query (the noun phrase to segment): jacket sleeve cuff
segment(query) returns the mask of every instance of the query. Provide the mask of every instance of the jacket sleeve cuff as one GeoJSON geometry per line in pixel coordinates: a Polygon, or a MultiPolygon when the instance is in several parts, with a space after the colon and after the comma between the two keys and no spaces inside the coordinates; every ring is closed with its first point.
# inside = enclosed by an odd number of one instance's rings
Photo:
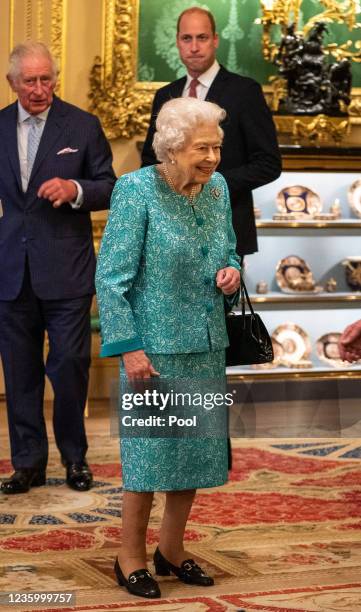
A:
{"type": "Polygon", "coordinates": [[[231,258],[227,265],[227,267],[232,267],[239,271],[241,271],[241,266],[237,258],[231,258]]]}
{"type": "Polygon", "coordinates": [[[140,337],[137,336],[128,340],[120,341],[102,345],[100,353],[100,357],[106,357],[119,356],[126,352],[145,349],[143,343],[140,337]]]}
{"type": "Polygon", "coordinates": [[[75,181],[77,180],[69,179],[76,185],[77,189],[77,195],[75,199],[75,200],[69,202],[72,208],[75,210],[79,209],[83,203],[84,200],[83,189],[79,182],[75,181]]]}

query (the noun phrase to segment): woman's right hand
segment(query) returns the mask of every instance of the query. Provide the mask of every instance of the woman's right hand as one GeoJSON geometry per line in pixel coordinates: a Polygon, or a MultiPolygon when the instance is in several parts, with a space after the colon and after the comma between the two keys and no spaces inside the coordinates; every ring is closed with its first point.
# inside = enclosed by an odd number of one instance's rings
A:
{"type": "Polygon", "coordinates": [[[153,376],[158,376],[161,374],[155,370],[151,362],[143,350],[138,350],[134,351],[123,353],[122,357],[128,380],[132,381],[148,379],[153,376]]]}

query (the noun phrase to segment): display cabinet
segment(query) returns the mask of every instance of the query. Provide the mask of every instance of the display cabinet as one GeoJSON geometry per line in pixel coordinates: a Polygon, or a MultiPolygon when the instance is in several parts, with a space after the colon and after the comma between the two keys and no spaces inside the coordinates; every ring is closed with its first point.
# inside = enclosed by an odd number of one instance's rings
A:
{"type": "MultiPolygon", "coordinates": [[[[291,147],[282,147],[284,171],[278,180],[253,192],[255,205],[262,215],[257,219],[259,252],[245,258],[245,279],[255,310],[259,312],[271,335],[276,329],[276,338],[281,339],[291,356],[293,350],[298,350],[299,360],[288,359],[287,351],[282,346],[278,354],[278,365],[271,367],[229,367],[227,371],[230,378],[252,379],[312,378],[361,377],[361,364],[347,365],[339,363],[336,357],[335,334],[339,333],[354,320],[361,318],[361,290],[351,289],[346,279],[344,260],[349,256],[361,258],[361,201],[359,214],[352,211],[348,202],[348,190],[354,182],[361,179],[361,149],[324,149],[291,147]],[[336,208],[340,208],[340,217],[336,219],[296,219],[274,220],[273,216],[277,213],[276,196],[283,188],[299,185],[314,191],[321,198],[322,210],[319,216],[330,211],[330,207],[336,202],[336,208]],[[289,256],[297,256],[305,261],[311,270],[316,286],[314,291],[283,292],[276,281],[276,269],[279,262],[289,256]],[[303,346],[307,347],[306,354],[301,356],[303,346]],[[265,289],[267,284],[267,293],[257,293],[265,289]]],[[[361,263],[356,275],[360,277],[361,263]]]]}

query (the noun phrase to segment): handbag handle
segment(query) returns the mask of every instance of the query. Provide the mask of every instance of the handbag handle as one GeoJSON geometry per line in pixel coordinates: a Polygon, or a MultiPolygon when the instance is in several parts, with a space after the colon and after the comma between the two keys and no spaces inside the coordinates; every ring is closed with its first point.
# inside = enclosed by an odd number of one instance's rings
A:
{"type": "Polygon", "coordinates": [[[241,273],[240,281],[241,295],[242,317],[246,316],[245,315],[245,306],[247,302],[247,304],[251,314],[252,315],[254,316],[254,312],[252,304],[250,300],[244,280],[242,275],[241,273]]]}
{"type": "Polygon", "coordinates": [[[246,320],[245,307],[246,301],[250,312],[250,316],[253,320],[252,331],[252,336],[257,340],[261,340],[261,335],[259,326],[259,322],[256,316],[250,299],[248,293],[242,274],[241,275],[241,282],[240,286],[241,290],[242,318],[243,322],[243,328],[246,329],[246,320]]]}

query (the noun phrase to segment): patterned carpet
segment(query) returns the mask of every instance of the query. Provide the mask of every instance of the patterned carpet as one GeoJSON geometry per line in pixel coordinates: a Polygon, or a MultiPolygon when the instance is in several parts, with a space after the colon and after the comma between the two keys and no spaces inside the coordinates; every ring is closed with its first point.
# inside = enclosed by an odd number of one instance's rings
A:
{"type": "MultiPolygon", "coordinates": [[[[95,487],[90,491],[80,495],[66,487],[56,451],[52,447],[46,487],[34,488],[28,495],[0,496],[0,591],[76,592],[76,603],[66,607],[25,605],[13,606],[0,605],[0,610],[52,610],[134,612],[138,610],[153,612],[209,612],[266,610],[273,612],[361,612],[361,440],[308,440],[294,442],[285,440],[238,440],[234,445],[234,466],[228,486],[200,491],[193,507],[186,536],[188,551],[215,577],[216,585],[207,589],[187,586],[172,578],[160,578],[163,599],[154,601],[141,600],[130,596],[116,585],[112,570],[113,562],[122,533],[120,512],[122,495],[117,440],[109,438],[105,419],[99,424],[94,416],[88,420],[90,448],[88,456],[95,476],[95,487]]],[[[163,496],[157,494],[152,512],[148,540],[149,561],[157,542],[163,496]]],[[[2,426],[0,476],[4,477],[11,473],[6,435],[2,426]]]]}

